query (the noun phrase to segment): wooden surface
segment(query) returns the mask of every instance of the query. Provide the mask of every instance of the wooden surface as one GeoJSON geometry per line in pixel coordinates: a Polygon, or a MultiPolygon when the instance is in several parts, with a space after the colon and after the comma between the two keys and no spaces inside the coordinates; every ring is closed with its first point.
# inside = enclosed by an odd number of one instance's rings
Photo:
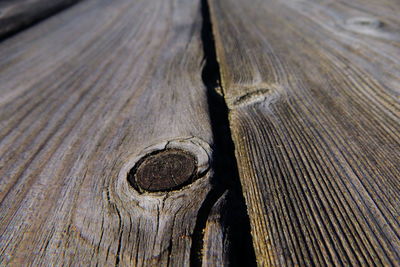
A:
{"type": "Polygon", "coordinates": [[[206,88],[202,81],[201,74],[204,63],[201,36],[202,21],[199,1],[174,1],[88,0],[0,43],[0,125],[0,164],[0,266],[184,266],[201,263],[200,253],[202,243],[194,244],[192,236],[196,235],[201,243],[203,227],[198,223],[207,220],[207,208],[213,180],[213,172],[211,168],[213,137],[208,109],[206,88]],[[128,173],[141,158],[156,151],[181,149],[194,156],[196,161],[195,181],[178,190],[165,192],[139,193],[127,182],[128,173]]]}
{"type": "Polygon", "coordinates": [[[47,17],[69,6],[78,1],[78,0],[7,0],[2,0],[0,3],[0,40],[20,30],[29,25],[47,17]]]}
{"type": "Polygon", "coordinates": [[[294,266],[298,265],[335,266],[400,266],[400,21],[400,5],[397,0],[334,1],[236,0],[85,0],[23,31],[17,31],[40,18],[50,15],[46,8],[73,1],[18,0],[0,2],[0,99],[0,266],[253,266],[294,266]]]}
{"type": "Polygon", "coordinates": [[[218,61],[220,65],[222,90],[229,108],[229,117],[241,182],[248,207],[257,261],[260,266],[328,265],[337,266],[395,266],[400,264],[400,137],[399,109],[400,77],[400,5],[398,1],[367,1],[257,0],[250,3],[239,0],[209,0],[218,61]]]}

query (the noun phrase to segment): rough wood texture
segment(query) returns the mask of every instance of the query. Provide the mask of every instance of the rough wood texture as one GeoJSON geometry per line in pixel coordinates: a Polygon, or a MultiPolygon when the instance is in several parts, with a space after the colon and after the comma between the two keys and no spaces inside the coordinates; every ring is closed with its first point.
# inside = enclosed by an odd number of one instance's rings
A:
{"type": "Polygon", "coordinates": [[[207,95],[201,77],[204,56],[200,36],[202,22],[199,1],[180,0],[175,1],[87,0],[5,41],[0,44],[0,156],[0,215],[0,266],[154,266],[186,266],[200,261],[192,250],[194,229],[204,230],[196,225],[200,217],[208,215],[198,211],[207,203],[213,175],[209,165],[212,155],[213,138],[208,112],[207,95]],[[166,149],[187,151],[196,157],[196,181],[177,191],[139,194],[128,182],[127,175],[144,155],[166,149]]]}
{"type": "Polygon", "coordinates": [[[203,256],[203,266],[229,266],[229,260],[228,255],[230,254],[228,250],[229,246],[228,244],[230,241],[229,234],[230,236],[230,229],[225,225],[230,222],[226,222],[226,216],[229,211],[228,196],[228,192],[225,192],[221,197],[215,204],[211,210],[210,215],[207,220],[205,229],[204,230],[204,246],[202,254],[203,256]],[[215,252],[223,251],[223,253],[215,253],[215,252]]]}
{"type": "Polygon", "coordinates": [[[256,266],[254,252],[250,235],[248,235],[249,229],[247,214],[242,212],[244,203],[238,202],[242,197],[239,193],[232,189],[226,191],[215,203],[211,210],[204,228],[204,234],[202,256],[202,266],[214,266],[218,267],[223,266],[242,266],[251,267],[256,266]]]}
{"type": "Polygon", "coordinates": [[[223,92],[230,110],[230,122],[241,181],[249,212],[257,259],[260,266],[269,265],[287,266],[300,265],[342,265],[346,266],[377,265],[400,265],[400,138],[399,107],[400,57],[400,5],[398,1],[311,1],[258,0],[250,3],[240,0],[210,0],[211,17],[222,79],[223,92]]]}
{"type": "Polygon", "coordinates": [[[69,6],[78,1],[79,0],[2,0],[0,3],[0,39],[1,39],[29,25],[49,16],[62,9],[69,6]]]}

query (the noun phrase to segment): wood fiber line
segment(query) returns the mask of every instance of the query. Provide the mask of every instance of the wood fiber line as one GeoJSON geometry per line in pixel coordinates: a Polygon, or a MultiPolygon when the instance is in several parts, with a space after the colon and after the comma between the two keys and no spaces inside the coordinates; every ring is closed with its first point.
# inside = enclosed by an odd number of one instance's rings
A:
{"type": "MultiPolygon", "coordinates": [[[[0,243],[0,266],[48,265],[57,266],[187,266],[191,263],[192,240],[198,217],[208,215],[199,212],[212,190],[213,170],[211,169],[213,138],[207,102],[207,90],[201,78],[204,56],[201,38],[202,21],[199,2],[186,0],[171,1],[87,0],[0,43],[0,243]],[[168,191],[168,186],[157,186],[152,193],[136,191],[127,180],[128,173],[145,155],[177,150],[192,156],[181,164],[197,164],[184,175],[196,178],[177,190],[168,191]]],[[[211,253],[223,253],[226,249],[222,243],[221,249],[211,253]]],[[[165,171],[176,171],[174,166],[165,171]]]]}
{"type": "Polygon", "coordinates": [[[54,0],[50,1],[46,0],[5,0],[0,2],[0,40],[26,27],[47,17],[52,15],[57,12],[73,4],[79,0],[54,0]]]}
{"type": "Polygon", "coordinates": [[[400,59],[399,19],[400,5],[395,1],[336,1],[311,1],[256,0],[251,4],[238,0],[210,1],[211,17],[224,97],[229,107],[229,119],[242,186],[249,213],[257,261],[260,266],[325,265],[335,266],[400,265],[400,123],[399,119],[400,59]]]}

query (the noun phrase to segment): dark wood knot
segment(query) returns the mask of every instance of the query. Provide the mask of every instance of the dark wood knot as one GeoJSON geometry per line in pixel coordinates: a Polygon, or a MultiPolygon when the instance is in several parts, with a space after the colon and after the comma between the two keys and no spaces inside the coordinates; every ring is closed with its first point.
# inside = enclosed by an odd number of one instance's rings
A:
{"type": "Polygon", "coordinates": [[[356,30],[377,30],[383,27],[384,23],[378,19],[377,18],[369,17],[355,17],[351,18],[346,21],[346,25],[351,29],[356,30]]]}
{"type": "Polygon", "coordinates": [[[192,182],[195,178],[197,166],[195,157],[190,153],[180,149],[167,149],[165,150],[157,151],[150,154],[139,160],[132,170],[128,173],[128,180],[131,185],[140,191],[155,192],[175,190],[184,186],[192,182]]]}

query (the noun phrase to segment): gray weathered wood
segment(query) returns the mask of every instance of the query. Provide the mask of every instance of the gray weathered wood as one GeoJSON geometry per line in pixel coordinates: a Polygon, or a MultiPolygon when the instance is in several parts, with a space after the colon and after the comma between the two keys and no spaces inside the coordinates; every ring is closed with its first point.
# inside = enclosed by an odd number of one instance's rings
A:
{"type": "Polygon", "coordinates": [[[240,193],[233,189],[225,191],[222,195],[216,202],[212,208],[206,222],[204,229],[202,256],[202,266],[242,266],[251,267],[256,266],[254,259],[255,259],[251,238],[248,219],[246,215],[243,211],[244,207],[241,206],[245,203],[237,201],[242,199],[240,193]]]}
{"type": "Polygon", "coordinates": [[[199,211],[208,200],[213,172],[210,168],[213,140],[208,109],[206,89],[202,82],[203,52],[200,35],[202,21],[199,1],[181,0],[175,1],[87,0],[5,41],[0,44],[0,215],[0,266],[154,266],[186,266],[201,259],[192,258],[192,236],[200,216],[199,211]],[[197,180],[181,189],[167,192],[140,193],[128,184],[127,176],[133,166],[147,153],[170,148],[188,151],[195,156],[197,180]]]}
{"type": "Polygon", "coordinates": [[[229,227],[226,227],[226,215],[229,211],[228,191],[227,190],[215,204],[211,210],[209,217],[208,217],[204,231],[204,245],[202,254],[203,256],[202,266],[229,266],[229,245],[230,240],[229,235],[230,235],[230,231],[229,227]]]}
{"type": "Polygon", "coordinates": [[[0,3],[0,39],[44,18],[45,18],[69,6],[78,1],[79,0],[2,0],[0,3]]]}
{"type": "Polygon", "coordinates": [[[366,265],[400,265],[400,248],[400,140],[399,136],[400,42],[400,5],[398,1],[321,1],[303,0],[295,1],[273,0],[244,1],[238,0],[210,0],[211,17],[222,79],[223,93],[230,110],[229,117],[241,181],[248,208],[258,264],[262,266],[325,265],[361,266],[366,265]]]}

